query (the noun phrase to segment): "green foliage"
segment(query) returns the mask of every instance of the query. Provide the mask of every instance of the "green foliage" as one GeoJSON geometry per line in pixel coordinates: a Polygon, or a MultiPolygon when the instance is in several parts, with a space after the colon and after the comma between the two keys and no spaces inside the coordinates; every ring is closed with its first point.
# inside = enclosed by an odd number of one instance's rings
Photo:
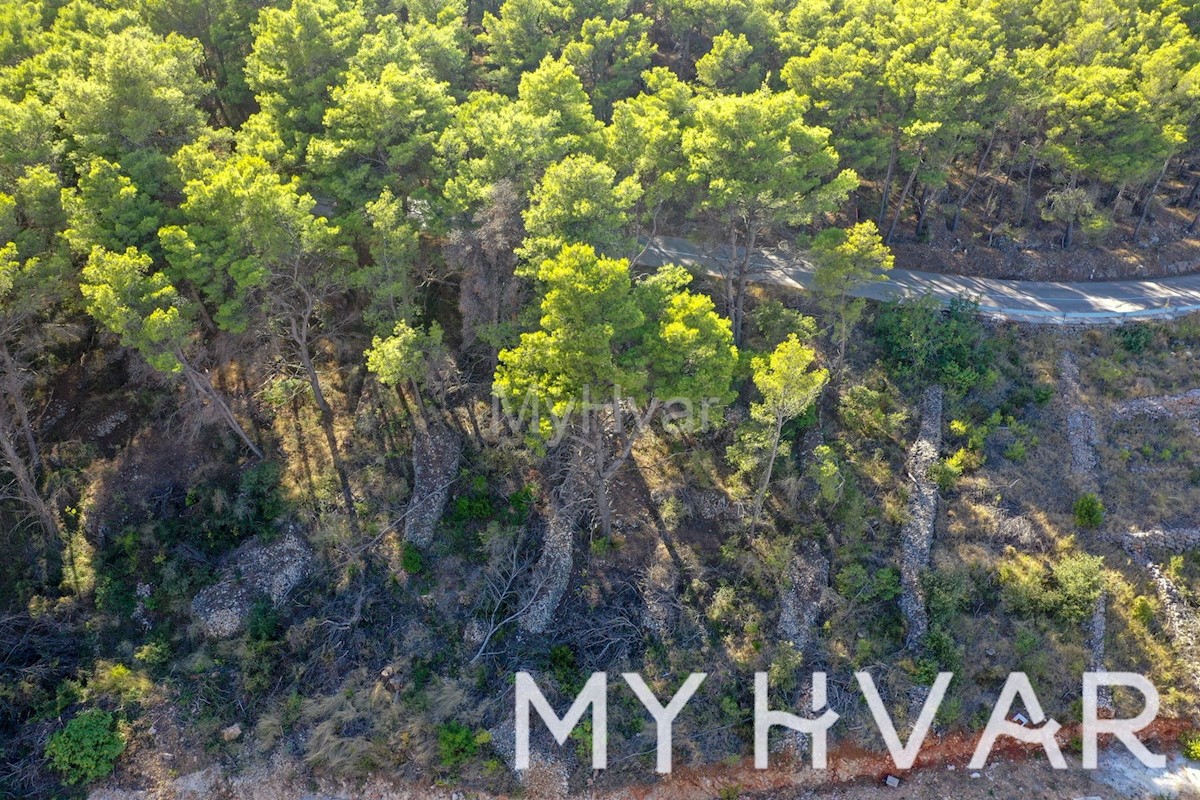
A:
{"type": "Polygon", "coordinates": [[[425,382],[429,362],[442,346],[442,328],[435,322],[427,332],[415,329],[404,320],[396,322],[391,336],[386,338],[374,337],[371,348],[365,351],[367,369],[376,375],[381,384],[390,387],[402,387],[408,384],[420,386],[425,382]]]}
{"type": "Polygon", "coordinates": [[[1101,591],[1103,582],[1103,557],[1077,553],[1060,558],[1052,567],[1052,578],[1056,593],[1057,609],[1060,616],[1069,621],[1082,622],[1091,618],[1095,602],[1101,591]]]}
{"type": "Polygon", "coordinates": [[[440,726],[437,732],[438,752],[441,765],[448,769],[457,769],[478,754],[481,745],[487,744],[490,738],[486,731],[477,734],[464,724],[453,720],[440,726]]]}
{"type": "Polygon", "coordinates": [[[839,570],[834,577],[834,585],[839,595],[856,603],[867,604],[892,601],[899,596],[901,590],[899,573],[894,567],[887,567],[869,572],[863,564],[853,563],[839,570]]]}
{"type": "Polygon", "coordinates": [[[633,239],[628,236],[629,212],[641,193],[641,187],[633,177],[617,182],[615,170],[588,154],[569,156],[548,168],[533,192],[529,209],[523,214],[527,236],[517,254],[529,262],[528,274],[535,275],[542,262],[553,257],[568,244],[587,244],[603,255],[618,257],[632,249],[633,239]]]}
{"type": "Polygon", "coordinates": [[[853,384],[843,389],[839,397],[838,414],[843,426],[855,435],[863,438],[884,441],[899,441],[903,434],[908,420],[908,412],[899,405],[899,399],[893,389],[884,380],[884,387],[876,389],[864,384],[853,384]]]}
{"type": "Polygon", "coordinates": [[[401,566],[405,572],[411,575],[416,575],[421,573],[424,569],[424,558],[421,553],[420,550],[408,543],[403,544],[401,559],[401,566]]]}
{"type": "Polygon", "coordinates": [[[45,748],[45,756],[51,767],[59,773],[67,785],[85,785],[110,775],[117,759],[125,751],[126,743],[123,735],[119,730],[114,715],[100,709],[93,708],[83,712],[71,720],[66,727],[51,736],[45,748]]]}
{"type": "Polygon", "coordinates": [[[1144,352],[1147,347],[1152,343],[1155,337],[1155,331],[1149,324],[1134,324],[1121,325],[1113,332],[1123,348],[1133,354],[1138,355],[1144,352]]]}
{"type": "Polygon", "coordinates": [[[819,234],[814,242],[814,256],[817,264],[813,276],[813,287],[819,303],[830,319],[830,329],[839,349],[839,358],[844,358],[850,331],[862,319],[865,309],[865,299],[851,297],[851,291],[865,283],[886,280],[886,273],[894,266],[894,257],[883,241],[874,222],[866,221],[847,229],[829,228],[819,234]]]}
{"type": "Polygon", "coordinates": [[[1015,613],[1025,616],[1052,615],[1069,624],[1078,624],[1091,617],[1096,599],[1101,591],[1103,580],[1103,561],[1101,557],[1078,553],[1063,556],[1048,569],[1043,562],[1033,556],[1017,553],[1011,549],[999,566],[998,576],[1004,603],[1015,613]]]}
{"type": "Polygon", "coordinates": [[[246,634],[253,641],[265,642],[276,638],[280,628],[281,622],[280,616],[269,601],[262,600],[255,603],[252,607],[246,623],[246,634]]]}
{"type": "Polygon", "coordinates": [[[841,468],[837,457],[832,448],[827,445],[819,445],[813,452],[815,460],[812,466],[812,473],[817,482],[822,500],[829,504],[833,504],[840,500],[845,481],[841,473],[841,468]]]}
{"type": "Polygon", "coordinates": [[[1182,754],[1190,760],[1200,762],[1200,732],[1193,730],[1189,730],[1180,735],[1180,746],[1182,754]]]}
{"type": "Polygon", "coordinates": [[[1077,498],[1073,506],[1073,513],[1076,525],[1081,528],[1094,529],[1100,527],[1104,520],[1105,510],[1102,502],[1095,494],[1086,493],[1077,498]]]}
{"type": "Polygon", "coordinates": [[[713,38],[712,49],[696,62],[697,80],[706,87],[728,94],[752,92],[761,87],[763,76],[762,64],[751,61],[754,48],[744,35],[725,31],[713,38]]]}
{"type": "Polygon", "coordinates": [[[599,257],[589,245],[570,245],[538,268],[537,277],[543,288],[541,328],[522,335],[518,347],[501,351],[495,377],[495,392],[518,408],[530,397],[538,400],[537,434],[549,435],[552,416],[565,420],[578,415],[586,393],[597,403],[613,397],[615,393],[644,402],[653,399],[692,402],[697,408],[706,401],[715,412],[732,398],[731,383],[737,356],[728,322],[717,315],[710,299],[685,289],[690,278],[681,268],[666,268],[634,284],[627,261],[599,257]]]}
{"type": "Polygon", "coordinates": [[[778,300],[768,300],[757,305],[751,315],[755,325],[769,348],[774,348],[790,335],[795,335],[803,341],[808,341],[816,335],[816,324],[814,319],[786,306],[778,300]]]}
{"type": "Polygon", "coordinates": [[[899,380],[912,387],[937,383],[958,394],[964,394],[977,386],[988,386],[995,380],[992,354],[974,303],[961,299],[953,301],[946,309],[933,297],[925,297],[920,300],[888,304],[880,314],[876,326],[876,335],[884,355],[883,363],[899,380]]]}
{"type": "Polygon", "coordinates": [[[98,246],[92,250],[82,273],[81,288],[89,313],[99,322],[122,339],[123,343],[138,350],[153,367],[164,372],[179,372],[183,367],[182,354],[184,339],[191,325],[188,307],[163,272],[152,271],[152,259],[131,247],[123,253],[110,252],[98,246]]]}

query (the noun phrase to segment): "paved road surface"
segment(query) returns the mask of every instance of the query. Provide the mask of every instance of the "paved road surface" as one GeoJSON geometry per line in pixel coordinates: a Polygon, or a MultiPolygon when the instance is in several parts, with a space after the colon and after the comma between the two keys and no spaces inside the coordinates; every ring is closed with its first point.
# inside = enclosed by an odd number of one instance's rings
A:
{"type": "MultiPolygon", "coordinates": [[[[1169,319],[1200,310],[1200,274],[1156,279],[1085,282],[1051,282],[993,279],[898,269],[890,270],[887,281],[871,283],[860,288],[854,294],[880,300],[931,294],[944,301],[966,295],[977,301],[983,314],[1016,321],[1047,323],[1108,323],[1141,319],[1169,319]]],[[[652,238],[638,261],[648,267],[674,263],[719,275],[720,257],[728,248],[709,250],[687,240],[669,237],[652,238]]],[[[753,281],[806,289],[811,282],[813,266],[796,255],[761,253],[755,256],[753,281]]]]}

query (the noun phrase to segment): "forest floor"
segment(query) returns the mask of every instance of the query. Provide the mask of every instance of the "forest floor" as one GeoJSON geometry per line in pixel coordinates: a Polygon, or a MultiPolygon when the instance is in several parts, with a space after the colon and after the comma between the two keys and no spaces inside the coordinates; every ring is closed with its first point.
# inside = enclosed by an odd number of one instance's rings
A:
{"type": "Polygon", "coordinates": [[[1169,198],[1187,194],[1188,188],[1182,184],[1165,188],[1134,243],[1133,234],[1138,219],[1124,203],[1109,231],[1091,242],[1080,240],[1069,250],[1062,249],[1063,226],[1043,222],[1013,230],[1009,237],[992,222],[976,220],[966,213],[955,232],[937,220],[927,224],[927,234],[919,241],[913,236],[911,225],[898,227],[893,249],[898,268],[1008,279],[1077,281],[1145,278],[1187,274],[1200,270],[1200,234],[1187,233],[1197,210],[1173,204],[1169,198]]]}

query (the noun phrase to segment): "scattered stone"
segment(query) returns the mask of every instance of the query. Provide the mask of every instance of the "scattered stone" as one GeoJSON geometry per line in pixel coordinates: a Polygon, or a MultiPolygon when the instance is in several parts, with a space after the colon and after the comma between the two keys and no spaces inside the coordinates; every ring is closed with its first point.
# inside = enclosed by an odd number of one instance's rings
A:
{"type": "Polygon", "coordinates": [[[574,563],[573,556],[575,531],[579,522],[589,511],[595,513],[594,501],[587,483],[588,455],[577,447],[560,449],[555,455],[560,460],[562,479],[558,486],[551,492],[544,520],[542,551],[533,569],[533,581],[528,591],[532,600],[518,620],[518,627],[524,633],[539,634],[545,632],[570,582],[574,563]]]}
{"type": "Polygon", "coordinates": [[[1166,529],[1155,529],[1126,533],[1123,538],[1126,549],[1136,554],[1148,557],[1178,555],[1200,548],[1200,528],[1166,529]]]}
{"type": "Polygon", "coordinates": [[[797,651],[803,652],[809,643],[821,609],[824,590],[828,585],[829,563],[815,544],[807,542],[793,559],[788,575],[789,584],[782,593],[779,626],[779,634],[782,640],[792,643],[797,651]]]}
{"type": "Polygon", "coordinates": [[[301,534],[298,526],[291,524],[279,540],[267,543],[256,537],[229,556],[216,584],[203,590],[192,600],[192,611],[205,635],[220,639],[232,637],[243,629],[255,603],[266,599],[276,608],[280,607],[294,588],[312,572],[314,559],[311,549],[301,534]]]}
{"type": "Polygon", "coordinates": [[[1071,453],[1071,472],[1077,483],[1078,492],[1099,493],[1097,449],[1099,437],[1096,420],[1083,404],[1079,378],[1079,367],[1073,353],[1064,350],[1060,358],[1059,368],[1061,385],[1061,399],[1065,407],[1069,448],[1071,453]]]}
{"type": "Polygon", "coordinates": [[[177,800],[209,800],[218,794],[221,778],[220,768],[215,766],[179,777],[173,781],[171,787],[177,800]]]}
{"type": "Polygon", "coordinates": [[[1177,395],[1142,398],[1127,401],[1116,406],[1113,410],[1113,418],[1121,420],[1137,417],[1143,417],[1151,419],[1166,419],[1175,418],[1195,420],[1200,419],[1200,387],[1177,395]]]}
{"type": "Polygon", "coordinates": [[[1183,594],[1158,563],[1135,556],[1149,572],[1164,610],[1167,631],[1184,664],[1189,668],[1193,686],[1200,690],[1200,619],[1183,594]]]}
{"type": "Polygon", "coordinates": [[[927,633],[929,623],[921,577],[929,565],[931,547],[938,506],[938,490],[929,473],[940,453],[942,437],[943,391],[938,385],[926,389],[921,402],[921,422],[916,440],[910,448],[906,464],[908,475],[913,484],[908,509],[908,518],[901,530],[901,586],[900,607],[907,623],[906,646],[911,649],[920,648],[927,633]]]}
{"type": "Polygon", "coordinates": [[[898,788],[901,784],[901,780],[897,777],[892,775],[888,775],[885,779],[885,783],[888,787],[893,788],[898,788]]]}
{"type": "Polygon", "coordinates": [[[405,514],[404,539],[417,547],[427,547],[432,540],[436,524],[442,515],[451,484],[457,476],[462,454],[463,442],[455,432],[443,424],[417,425],[415,430],[412,456],[414,476],[411,499],[405,514]]]}
{"type": "Polygon", "coordinates": [[[464,629],[463,636],[464,641],[468,646],[477,647],[482,644],[487,635],[487,629],[481,619],[473,618],[467,624],[464,629]]]}
{"type": "Polygon", "coordinates": [[[549,517],[546,523],[542,552],[534,568],[536,598],[518,621],[518,626],[527,633],[539,634],[545,631],[569,583],[573,565],[574,523],[569,514],[564,511],[557,501],[552,499],[549,517]]]}
{"type": "Polygon", "coordinates": [[[236,741],[242,736],[242,729],[240,723],[235,723],[222,730],[221,735],[222,740],[228,743],[236,741]]]}
{"type": "MultiPolygon", "coordinates": [[[[1098,672],[1104,671],[1106,626],[1106,614],[1107,594],[1105,590],[1101,589],[1097,596],[1094,606],[1088,644],[1090,651],[1089,671],[1098,672]]],[[[1097,693],[1098,707],[1109,711],[1113,710],[1111,686],[1100,686],[1097,693]]]]}

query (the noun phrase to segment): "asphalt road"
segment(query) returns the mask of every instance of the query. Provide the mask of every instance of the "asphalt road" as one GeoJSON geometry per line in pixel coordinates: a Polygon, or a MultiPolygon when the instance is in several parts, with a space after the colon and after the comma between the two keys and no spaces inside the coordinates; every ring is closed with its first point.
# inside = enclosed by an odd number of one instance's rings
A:
{"type": "MultiPolygon", "coordinates": [[[[932,295],[945,302],[965,295],[977,301],[983,314],[1015,321],[1056,324],[1107,323],[1144,319],[1169,319],[1200,310],[1200,274],[1156,279],[1088,282],[1049,282],[995,279],[944,274],[894,268],[886,281],[867,284],[854,291],[856,295],[881,300],[932,295]]],[[[649,241],[638,262],[650,267],[673,263],[719,276],[722,255],[728,248],[708,250],[688,240],[671,237],[657,237],[649,241]]],[[[796,255],[760,252],[754,256],[752,281],[805,289],[812,281],[813,264],[796,255]]]]}

